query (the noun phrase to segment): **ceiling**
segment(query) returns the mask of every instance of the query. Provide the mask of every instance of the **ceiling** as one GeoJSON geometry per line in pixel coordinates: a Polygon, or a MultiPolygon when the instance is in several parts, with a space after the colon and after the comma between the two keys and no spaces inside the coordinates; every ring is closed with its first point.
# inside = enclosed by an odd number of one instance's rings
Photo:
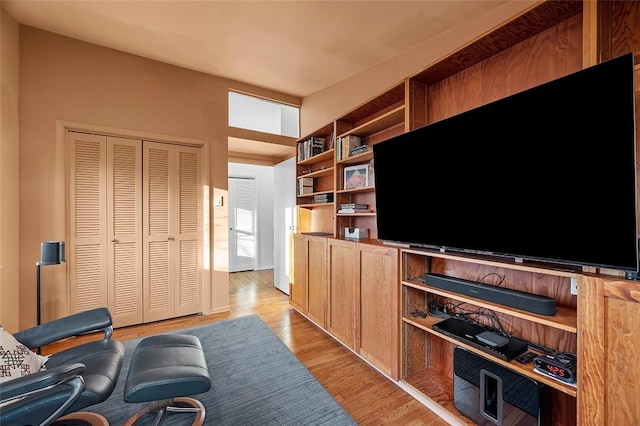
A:
{"type": "MultiPolygon", "coordinates": [[[[477,16],[487,13],[511,0],[336,1],[294,1],[138,0],[81,1],[35,0],[1,0],[3,8],[20,23],[121,51],[301,97],[312,94],[391,58],[477,16]]],[[[230,149],[242,149],[261,154],[280,156],[283,147],[265,143],[249,143],[238,139],[230,141],[230,149]]]]}

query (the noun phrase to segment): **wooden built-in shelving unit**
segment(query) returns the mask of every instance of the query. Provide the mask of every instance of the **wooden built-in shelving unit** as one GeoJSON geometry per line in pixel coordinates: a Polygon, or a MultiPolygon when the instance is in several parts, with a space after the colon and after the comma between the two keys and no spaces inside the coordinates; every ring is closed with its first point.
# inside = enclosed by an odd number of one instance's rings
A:
{"type": "MultiPolygon", "coordinates": [[[[551,388],[552,425],[578,425],[640,424],[640,391],[635,384],[640,382],[640,300],[638,283],[627,281],[618,271],[584,270],[560,270],[553,266],[514,262],[503,258],[479,257],[388,246],[377,240],[375,187],[373,178],[366,187],[345,189],[344,168],[369,164],[374,175],[372,146],[406,132],[552,80],[631,51],[635,52],[637,83],[640,76],[640,2],[582,1],[569,0],[536,2],[527,11],[374,96],[298,142],[314,137],[324,138],[326,151],[297,163],[297,177],[314,177],[314,192],[297,198],[297,248],[294,269],[305,271],[303,281],[292,278],[292,306],[437,412],[446,412],[463,424],[472,424],[453,406],[453,350],[458,345],[507,369],[537,381],[551,388]],[[426,310],[434,298],[493,312],[511,334],[552,349],[578,354],[577,383],[567,384],[536,373],[531,366],[503,360],[434,330],[431,326],[442,318],[410,316],[411,310],[426,310]],[[558,313],[550,317],[435,288],[421,279],[428,272],[478,281],[487,274],[503,275],[505,287],[555,298],[558,313]],[[339,160],[334,147],[338,137],[358,136],[368,150],[339,160]],[[368,228],[369,239],[359,241],[344,240],[344,227],[368,228]],[[342,203],[362,203],[370,206],[366,213],[337,213],[342,203]],[[319,204],[313,202],[315,194],[332,194],[333,201],[319,204]],[[312,279],[308,271],[325,271],[324,281],[312,279]],[[311,232],[329,234],[323,237],[302,234],[311,232]],[[577,284],[578,294],[571,294],[572,283],[577,284]]],[[[427,208],[435,208],[427,187],[419,190],[427,208]]],[[[596,198],[576,205],[576,219],[581,208],[589,208],[589,203],[616,201],[596,198]]],[[[636,84],[636,104],[640,98],[640,83],[636,84]]],[[[399,194],[417,194],[399,188],[399,194]]]]}

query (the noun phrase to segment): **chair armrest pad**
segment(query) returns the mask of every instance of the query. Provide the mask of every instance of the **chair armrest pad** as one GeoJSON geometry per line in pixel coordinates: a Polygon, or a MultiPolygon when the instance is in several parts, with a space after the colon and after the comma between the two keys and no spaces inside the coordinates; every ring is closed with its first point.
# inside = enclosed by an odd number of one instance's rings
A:
{"type": "Polygon", "coordinates": [[[66,338],[102,330],[110,337],[110,328],[112,324],[112,319],[108,308],[96,308],[64,317],[24,330],[14,333],[14,337],[20,342],[26,346],[32,348],[40,347],[60,340],[66,338]],[[109,329],[108,334],[106,329],[109,329]]]}
{"type": "Polygon", "coordinates": [[[82,374],[85,370],[85,365],[77,362],[72,364],[67,364],[43,370],[7,381],[0,384],[0,393],[2,401],[6,401],[55,384],[64,379],[82,374]]]}

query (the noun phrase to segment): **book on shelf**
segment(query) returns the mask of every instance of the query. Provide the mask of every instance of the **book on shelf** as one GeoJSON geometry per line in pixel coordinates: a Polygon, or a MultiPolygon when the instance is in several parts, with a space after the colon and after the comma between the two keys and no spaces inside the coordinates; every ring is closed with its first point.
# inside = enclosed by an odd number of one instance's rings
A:
{"type": "Polygon", "coordinates": [[[368,146],[366,145],[361,145],[350,149],[349,154],[349,156],[353,156],[367,151],[368,150],[368,146]]]}
{"type": "Polygon", "coordinates": [[[310,194],[314,192],[314,182],[313,178],[305,177],[298,177],[297,180],[297,185],[296,192],[298,196],[306,195],[310,194]]]}
{"type": "Polygon", "coordinates": [[[320,194],[314,196],[314,202],[317,203],[324,203],[333,202],[333,194],[320,194]]]}
{"type": "Polygon", "coordinates": [[[321,153],[325,150],[324,138],[318,137],[312,137],[304,141],[298,143],[297,148],[297,160],[302,161],[321,153]]]}
{"type": "Polygon", "coordinates": [[[371,210],[366,208],[342,208],[338,210],[339,215],[340,214],[344,214],[359,213],[367,213],[371,212],[371,210]]]}
{"type": "Polygon", "coordinates": [[[336,139],[336,160],[342,160],[348,158],[351,150],[362,145],[361,137],[354,135],[347,135],[336,139]]]}
{"type": "Polygon", "coordinates": [[[356,203],[341,203],[340,206],[341,209],[366,209],[368,208],[368,204],[356,203]]]}

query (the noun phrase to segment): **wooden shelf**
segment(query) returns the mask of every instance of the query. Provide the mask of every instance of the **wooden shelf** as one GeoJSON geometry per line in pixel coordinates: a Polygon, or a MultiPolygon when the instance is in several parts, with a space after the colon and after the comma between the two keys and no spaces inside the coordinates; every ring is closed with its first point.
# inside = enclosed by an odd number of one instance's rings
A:
{"type": "Polygon", "coordinates": [[[366,192],[374,191],[375,190],[375,186],[369,186],[365,187],[348,189],[345,189],[336,191],[336,193],[341,194],[353,193],[366,192]]]}
{"type": "Polygon", "coordinates": [[[338,136],[339,137],[343,137],[349,135],[356,135],[362,138],[376,133],[386,129],[394,125],[401,124],[404,120],[405,105],[402,105],[391,110],[375,118],[370,121],[356,127],[338,136]]]}
{"type": "Polygon", "coordinates": [[[453,400],[453,380],[435,368],[427,367],[419,372],[401,381],[408,385],[418,393],[425,396],[445,410],[465,425],[474,425],[474,423],[459,413],[455,407],[453,400]]]}
{"type": "Polygon", "coordinates": [[[328,203],[308,203],[298,204],[297,207],[306,208],[308,209],[326,207],[331,207],[335,204],[332,202],[328,203]]]}
{"type": "Polygon", "coordinates": [[[573,397],[577,397],[577,386],[574,384],[565,384],[533,371],[533,364],[529,364],[523,365],[514,360],[510,361],[503,360],[465,343],[461,340],[453,338],[438,332],[432,329],[433,324],[440,322],[443,318],[429,316],[424,319],[403,316],[402,322],[416,327],[428,333],[462,347],[483,357],[489,359],[493,362],[551,387],[573,397]]]}
{"type": "Polygon", "coordinates": [[[577,278],[579,274],[572,270],[559,269],[551,267],[548,265],[540,265],[533,263],[520,263],[515,261],[511,264],[507,258],[498,260],[494,257],[470,254],[462,253],[457,253],[432,249],[409,248],[404,250],[405,253],[416,254],[418,255],[453,260],[476,263],[476,264],[516,270],[561,277],[577,278]]]}
{"type": "Polygon", "coordinates": [[[298,165],[301,165],[312,164],[327,160],[331,160],[333,157],[334,153],[334,149],[330,149],[303,160],[297,162],[298,165]]]}
{"type": "Polygon", "coordinates": [[[342,217],[359,217],[372,216],[376,216],[376,213],[374,212],[364,212],[362,213],[337,213],[337,216],[342,217]]]}
{"type": "Polygon", "coordinates": [[[367,151],[349,157],[345,159],[336,161],[336,163],[345,166],[368,162],[373,158],[373,149],[368,149],[367,151]]]}
{"type": "Polygon", "coordinates": [[[552,316],[546,316],[533,313],[470,297],[428,286],[422,283],[409,281],[402,281],[403,285],[421,290],[448,298],[471,304],[492,310],[547,326],[573,333],[577,333],[577,314],[575,310],[558,306],[556,309],[556,315],[552,316]]]}
{"type": "Polygon", "coordinates": [[[304,177],[313,178],[317,178],[319,177],[331,175],[334,171],[334,167],[327,167],[327,168],[319,170],[304,174],[299,175],[298,178],[304,177]]]}
{"type": "MultiPolygon", "coordinates": [[[[315,192],[307,194],[299,195],[297,195],[297,198],[300,198],[313,197],[317,195],[321,195],[328,194],[332,193],[332,191],[318,191],[320,192],[315,192]]],[[[327,204],[331,204],[333,203],[329,203],[327,204]]]]}

